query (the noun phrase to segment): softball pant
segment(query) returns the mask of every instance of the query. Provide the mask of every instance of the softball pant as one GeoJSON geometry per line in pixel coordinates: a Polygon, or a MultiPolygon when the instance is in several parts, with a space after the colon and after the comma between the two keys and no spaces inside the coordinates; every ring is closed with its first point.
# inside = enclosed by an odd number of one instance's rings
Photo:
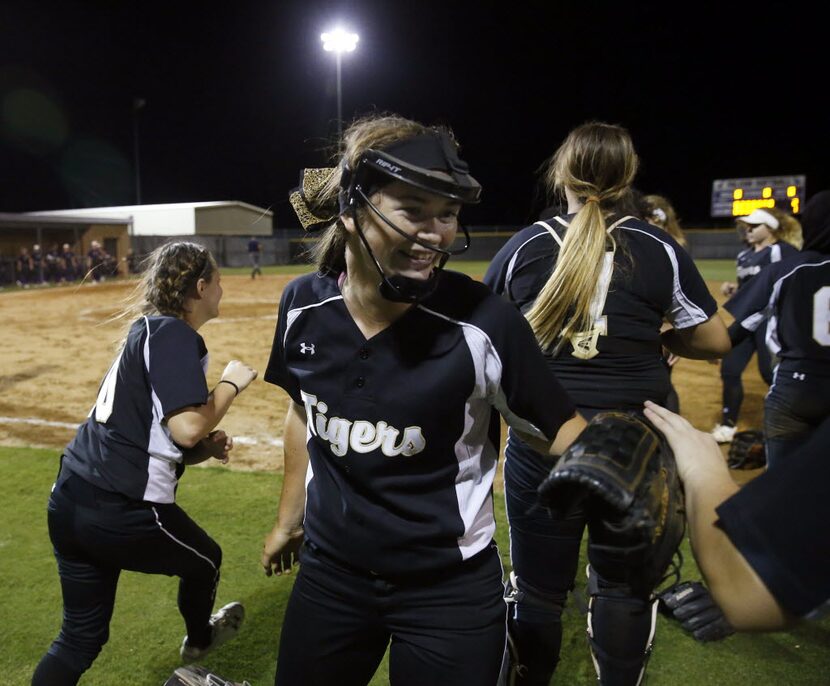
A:
{"type": "Polygon", "coordinates": [[[307,541],[282,626],[275,682],[276,686],[361,686],[368,684],[389,647],[389,682],[394,686],[422,686],[430,683],[445,686],[494,686],[498,679],[506,642],[506,616],[502,580],[503,570],[496,546],[492,543],[477,555],[448,569],[391,578],[348,567],[307,541]]]}
{"type": "Polygon", "coordinates": [[[33,686],[73,686],[93,662],[108,639],[118,580],[121,570],[180,577],[178,606],[185,622],[189,644],[198,646],[210,643],[209,620],[213,606],[222,556],[220,547],[177,505],[134,501],[119,494],[100,489],[63,467],[48,502],[48,526],[60,577],[63,600],[63,623],[59,634],[37,667],[32,682],[33,686]]]}

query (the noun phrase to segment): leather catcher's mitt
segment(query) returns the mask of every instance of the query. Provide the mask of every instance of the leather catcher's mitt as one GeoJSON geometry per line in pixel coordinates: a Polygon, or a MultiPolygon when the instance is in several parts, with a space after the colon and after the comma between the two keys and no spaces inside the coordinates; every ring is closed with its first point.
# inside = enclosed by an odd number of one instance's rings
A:
{"type": "Polygon", "coordinates": [[[538,489],[539,502],[557,514],[565,515],[581,504],[585,508],[591,539],[591,548],[601,552],[591,558],[592,567],[604,578],[627,583],[635,594],[648,595],[667,578],[666,572],[685,533],[685,512],[683,495],[672,451],[660,434],[641,416],[624,412],[603,412],[596,415],[562,456],[538,489]]]}
{"type": "Polygon", "coordinates": [[[727,463],[730,469],[756,469],[766,466],[766,458],[763,432],[759,430],[746,430],[734,433],[729,449],[727,463]]]}
{"type": "Polygon", "coordinates": [[[732,635],[735,631],[713,599],[707,588],[701,583],[697,581],[684,581],[666,590],[659,594],[659,606],[662,613],[680,621],[682,628],[691,633],[696,640],[704,642],[720,640],[732,635]]]}

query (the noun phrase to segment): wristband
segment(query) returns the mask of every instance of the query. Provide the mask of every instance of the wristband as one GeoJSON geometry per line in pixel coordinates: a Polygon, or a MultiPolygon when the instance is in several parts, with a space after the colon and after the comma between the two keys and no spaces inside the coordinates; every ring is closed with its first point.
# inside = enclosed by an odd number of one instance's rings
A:
{"type": "Polygon", "coordinates": [[[223,379],[222,379],[217,383],[221,384],[222,383],[226,383],[234,387],[235,391],[235,395],[238,396],[240,390],[237,384],[229,380],[223,379]]]}

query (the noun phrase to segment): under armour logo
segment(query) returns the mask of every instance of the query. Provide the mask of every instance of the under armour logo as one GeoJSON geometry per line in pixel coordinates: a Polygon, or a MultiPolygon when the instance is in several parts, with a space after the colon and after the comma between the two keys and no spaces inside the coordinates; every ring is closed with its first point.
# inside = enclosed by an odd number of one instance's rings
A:
{"type": "Polygon", "coordinates": [[[315,344],[306,344],[305,342],[301,342],[300,347],[300,352],[303,354],[309,353],[313,356],[315,353],[315,344]]]}
{"type": "Polygon", "coordinates": [[[806,379],[806,375],[805,373],[793,372],[793,378],[800,381],[804,381],[806,379]]]}

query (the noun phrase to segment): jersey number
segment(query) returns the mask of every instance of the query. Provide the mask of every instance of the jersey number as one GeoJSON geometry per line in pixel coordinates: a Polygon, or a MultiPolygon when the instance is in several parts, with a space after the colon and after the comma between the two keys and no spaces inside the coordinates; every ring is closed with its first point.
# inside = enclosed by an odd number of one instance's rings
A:
{"type": "Polygon", "coordinates": [[[101,385],[94,409],[95,419],[100,423],[105,423],[109,418],[113,409],[115,390],[120,360],[123,353],[123,348],[114,361],[107,373],[101,385]]]}
{"type": "Polygon", "coordinates": [[[610,285],[613,268],[614,253],[610,251],[605,253],[603,267],[596,290],[593,297],[590,310],[594,323],[593,327],[588,331],[576,332],[569,337],[573,348],[571,355],[579,359],[591,359],[600,354],[597,345],[599,335],[608,335],[607,324],[607,317],[602,315],[610,285]]]}
{"type": "Polygon", "coordinates": [[[817,291],[814,295],[813,302],[813,337],[821,346],[830,346],[830,286],[824,286],[817,291]]]}

